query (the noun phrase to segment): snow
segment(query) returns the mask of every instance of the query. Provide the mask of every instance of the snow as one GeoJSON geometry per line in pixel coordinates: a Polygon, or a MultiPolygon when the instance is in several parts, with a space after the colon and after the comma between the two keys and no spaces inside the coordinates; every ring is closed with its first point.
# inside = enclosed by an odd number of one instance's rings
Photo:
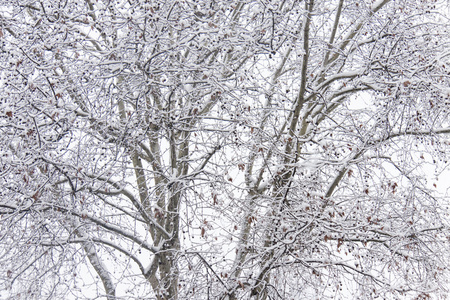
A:
{"type": "Polygon", "coordinates": [[[262,179],[257,189],[259,191],[265,191],[263,190],[267,189],[268,185],[268,180],[263,179],[263,181],[262,179]]]}

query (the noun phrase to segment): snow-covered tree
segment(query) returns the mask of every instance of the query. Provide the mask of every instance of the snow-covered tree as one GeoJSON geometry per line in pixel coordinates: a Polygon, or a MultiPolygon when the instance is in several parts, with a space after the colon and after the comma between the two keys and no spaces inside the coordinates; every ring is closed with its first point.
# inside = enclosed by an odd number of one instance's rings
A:
{"type": "Polygon", "coordinates": [[[450,247],[448,182],[442,182],[448,162],[450,123],[450,48],[448,3],[437,0],[164,0],[0,0],[0,298],[29,299],[95,298],[122,299],[351,299],[437,297],[446,295],[450,247]]]}

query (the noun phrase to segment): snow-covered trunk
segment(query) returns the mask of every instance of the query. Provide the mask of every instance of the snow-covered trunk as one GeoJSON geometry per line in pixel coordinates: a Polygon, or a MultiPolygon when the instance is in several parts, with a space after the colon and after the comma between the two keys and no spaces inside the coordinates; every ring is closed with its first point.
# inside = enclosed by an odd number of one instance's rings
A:
{"type": "MultiPolygon", "coordinates": [[[[283,165],[280,172],[274,177],[271,187],[258,185],[257,190],[261,191],[266,190],[271,190],[271,201],[269,210],[266,217],[267,221],[262,248],[267,249],[260,258],[259,267],[254,283],[251,289],[251,295],[259,299],[267,299],[271,276],[271,271],[278,258],[283,255],[284,247],[277,246],[277,241],[281,240],[283,234],[282,223],[284,210],[289,210],[289,204],[287,200],[291,183],[296,172],[295,165],[299,158],[301,148],[299,140],[303,140],[307,133],[307,128],[309,124],[300,121],[301,125],[301,129],[297,131],[297,127],[302,116],[305,100],[307,77],[307,72],[309,60],[309,39],[311,18],[314,5],[314,1],[305,2],[305,11],[307,12],[304,16],[302,32],[303,32],[303,56],[302,61],[300,86],[296,101],[293,102],[292,115],[289,123],[288,130],[289,137],[284,150],[284,157],[283,165]]],[[[243,245],[249,244],[249,233],[245,232],[241,239],[243,245]]],[[[246,254],[238,253],[240,257],[240,263],[243,263],[246,254]]],[[[250,224],[248,224],[246,230],[250,231],[250,224]]],[[[266,161],[270,160],[268,155],[266,161]]],[[[280,68],[284,67],[283,63],[280,68]]],[[[280,71],[275,73],[281,73],[281,69],[280,71]]],[[[264,172],[271,172],[267,170],[264,172]]]]}
{"type": "Polygon", "coordinates": [[[96,251],[93,243],[88,241],[83,243],[83,247],[91,264],[99,276],[103,284],[108,300],[116,299],[115,294],[115,285],[106,267],[100,259],[96,251]]]}
{"type": "Polygon", "coordinates": [[[81,243],[83,248],[90,263],[98,275],[103,285],[108,300],[116,299],[116,285],[111,277],[110,273],[97,252],[95,245],[92,241],[89,241],[89,238],[80,225],[80,224],[76,219],[72,219],[71,222],[74,228],[74,232],[81,240],[85,240],[81,243]]]}

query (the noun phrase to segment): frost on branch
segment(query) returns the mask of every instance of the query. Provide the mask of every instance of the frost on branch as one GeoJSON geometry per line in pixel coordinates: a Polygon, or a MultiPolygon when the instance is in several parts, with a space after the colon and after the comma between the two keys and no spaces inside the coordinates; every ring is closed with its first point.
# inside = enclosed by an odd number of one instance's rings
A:
{"type": "Polygon", "coordinates": [[[450,99],[448,90],[450,69],[448,4],[444,1],[350,1],[334,0],[292,1],[102,1],[0,0],[0,244],[0,299],[125,297],[132,299],[274,299],[438,297],[447,292],[449,242],[447,192],[450,99]]]}

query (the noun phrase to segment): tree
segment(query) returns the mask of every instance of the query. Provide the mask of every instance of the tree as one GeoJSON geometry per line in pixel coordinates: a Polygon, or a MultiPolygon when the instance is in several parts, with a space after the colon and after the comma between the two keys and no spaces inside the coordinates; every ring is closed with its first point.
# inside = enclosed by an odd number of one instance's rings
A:
{"type": "Polygon", "coordinates": [[[445,295],[449,260],[448,197],[437,192],[437,179],[448,164],[450,91],[449,86],[450,58],[447,5],[433,0],[371,1],[352,0],[218,1],[10,0],[1,2],[1,101],[0,122],[1,146],[0,255],[2,296],[27,299],[84,297],[170,299],[300,299],[348,297],[425,297],[445,295]]]}

